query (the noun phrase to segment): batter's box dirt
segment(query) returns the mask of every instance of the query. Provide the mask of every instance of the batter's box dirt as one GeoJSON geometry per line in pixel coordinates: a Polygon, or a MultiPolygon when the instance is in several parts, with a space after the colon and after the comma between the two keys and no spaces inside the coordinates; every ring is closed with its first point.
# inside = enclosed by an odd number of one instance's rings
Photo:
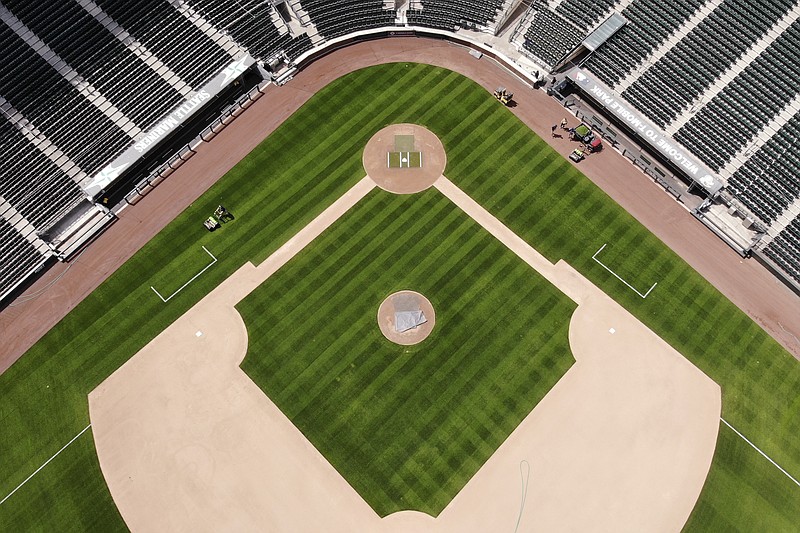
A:
{"type": "Polygon", "coordinates": [[[412,194],[427,189],[442,175],[446,165],[446,155],[443,145],[437,136],[424,127],[413,124],[394,124],[381,129],[370,139],[365,147],[362,160],[367,174],[381,189],[398,194],[412,194]],[[413,138],[414,151],[406,156],[407,161],[402,161],[402,154],[397,149],[396,142],[397,138],[413,138]],[[397,160],[393,162],[393,154],[398,154],[397,160]]]}

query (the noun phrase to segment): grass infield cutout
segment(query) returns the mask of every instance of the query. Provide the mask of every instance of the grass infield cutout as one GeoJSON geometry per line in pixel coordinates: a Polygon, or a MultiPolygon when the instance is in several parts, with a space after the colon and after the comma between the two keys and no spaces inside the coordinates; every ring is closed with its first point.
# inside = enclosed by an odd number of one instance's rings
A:
{"type": "MultiPolygon", "coordinates": [[[[0,469],[0,494],[8,494],[87,424],[87,394],[179,316],[248,260],[258,264],[363,176],[362,151],[369,138],[387,123],[423,124],[440,137],[448,152],[446,176],[554,263],[563,258],[629,310],[723,387],[723,417],[797,479],[800,468],[800,363],[658,239],[506,109],[498,109],[497,101],[483,88],[458,73],[424,64],[396,63],[365,68],[332,81],[92,293],[0,377],[0,445],[4,451],[0,469]],[[626,269],[661,286],[643,300],[591,261],[591,255],[604,241],[626,251],[626,269]],[[208,245],[221,260],[166,305],[152,293],[150,286],[163,287],[186,264],[196,264],[199,244],[208,245]],[[222,201],[242,217],[222,241],[196,223],[222,201]]],[[[706,485],[684,531],[794,531],[800,520],[797,486],[730,429],[723,427],[706,485]]],[[[126,531],[98,464],[92,440],[83,435],[0,507],[0,531],[63,530],[67,525],[81,530],[126,531]]]]}
{"type": "Polygon", "coordinates": [[[399,196],[376,190],[237,306],[248,328],[249,346],[242,368],[381,516],[409,508],[437,516],[522,420],[574,363],[568,344],[568,326],[575,304],[437,191],[431,190],[413,196],[399,196]],[[436,308],[437,326],[423,344],[403,347],[384,339],[375,321],[375,306],[386,294],[410,286],[425,294],[436,308]]]}

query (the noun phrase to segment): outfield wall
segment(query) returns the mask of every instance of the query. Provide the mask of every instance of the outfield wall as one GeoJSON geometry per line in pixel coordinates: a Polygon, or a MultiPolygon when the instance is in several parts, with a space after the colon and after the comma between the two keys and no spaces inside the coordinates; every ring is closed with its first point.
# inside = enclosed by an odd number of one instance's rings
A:
{"type": "MultiPolygon", "coordinates": [[[[487,44],[461,34],[428,28],[413,26],[405,27],[387,27],[356,32],[327,41],[321,45],[300,55],[290,66],[290,71],[303,69],[311,63],[325,56],[334,51],[351,45],[360,42],[392,37],[418,37],[445,40],[461,46],[475,50],[495,61],[533,89],[541,80],[524,70],[521,65],[506,55],[487,44]]],[[[291,74],[284,81],[291,79],[291,74]]]]}
{"type": "Polygon", "coordinates": [[[496,62],[531,88],[535,88],[540,80],[528,73],[512,59],[488,45],[460,34],[422,27],[385,27],[376,29],[361,31],[332,39],[301,55],[282,73],[272,81],[265,81],[252,89],[198,134],[194,140],[184,145],[171,157],[137,183],[133,190],[124,197],[125,201],[114,208],[114,212],[118,212],[130,205],[136,204],[156,186],[192,157],[200,145],[211,140],[246,109],[263,95],[263,90],[272,83],[282,85],[290,81],[296,72],[335,51],[360,42],[395,37],[418,37],[445,40],[476,51],[496,62]]]}

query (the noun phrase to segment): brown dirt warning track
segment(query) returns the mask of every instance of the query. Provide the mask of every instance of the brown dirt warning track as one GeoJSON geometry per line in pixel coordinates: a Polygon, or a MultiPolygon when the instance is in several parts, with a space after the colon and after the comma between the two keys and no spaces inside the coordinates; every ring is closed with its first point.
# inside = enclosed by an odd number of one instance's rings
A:
{"type": "MultiPolygon", "coordinates": [[[[197,155],[174,173],[134,207],[122,212],[118,221],[102,235],[78,258],[67,264],[56,264],[15,302],[0,311],[0,331],[3,341],[0,351],[0,372],[7,368],[105,279],[322,87],[340,76],[366,66],[395,61],[414,61],[444,67],[468,76],[490,91],[502,84],[515,94],[518,105],[510,110],[565,157],[571,150],[570,142],[549,137],[549,128],[564,116],[563,107],[540,91],[532,91],[514,76],[490,60],[472,58],[464,48],[440,40],[398,37],[360,43],[332,52],[316,61],[300,72],[284,87],[267,87],[266,94],[211,142],[202,146],[197,155]]],[[[755,261],[742,259],[625,159],[610,151],[602,157],[591,158],[581,163],[581,171],[676,252],[795,356],[800,358],[800,298],[755,261]]]]}

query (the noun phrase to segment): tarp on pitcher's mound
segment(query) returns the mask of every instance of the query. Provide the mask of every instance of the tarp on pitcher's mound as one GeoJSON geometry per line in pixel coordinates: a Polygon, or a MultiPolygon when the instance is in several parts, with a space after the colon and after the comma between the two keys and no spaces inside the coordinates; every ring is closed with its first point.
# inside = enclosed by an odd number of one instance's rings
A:
{"type": "Polygon", "coordinates": [[[395,330],[399,333],[401,333],[417,327],[427,322],[427,319],[421,310],[415,311],[401,311],[395,313],[395,330]]]}

